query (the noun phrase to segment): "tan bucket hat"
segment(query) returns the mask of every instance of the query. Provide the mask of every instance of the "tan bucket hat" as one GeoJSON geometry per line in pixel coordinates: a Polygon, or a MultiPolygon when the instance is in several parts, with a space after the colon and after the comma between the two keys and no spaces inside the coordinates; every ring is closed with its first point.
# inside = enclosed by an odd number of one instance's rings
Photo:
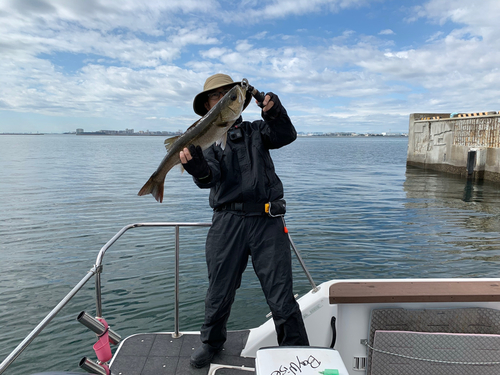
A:
{"type": "MultiPolygon", "coordinates": [[[[205,103],[209,100],[207,96],[208,92],[224,86],[231,86],[240,85],[240,82],[234,82],[230,76],[225,74],[218,73],[207,78],[207,79],[204,85],[203,91],[194,97],[193,106],[194,112],[199,115],[202,116],[206,115],[208,111],[205,107],[205,103]]],[[[245,103],[243,110],[247,107],[250,102],[252,97],[251,93],[247,90],[245,103]]]]}

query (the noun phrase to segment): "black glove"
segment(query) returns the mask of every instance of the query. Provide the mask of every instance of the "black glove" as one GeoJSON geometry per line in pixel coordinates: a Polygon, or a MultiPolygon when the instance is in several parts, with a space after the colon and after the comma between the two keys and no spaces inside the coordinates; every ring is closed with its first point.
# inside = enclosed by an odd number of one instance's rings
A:
{"type": "Polygon", "coordinates": [[[279,99],[277,95],[271,92],[267,92],[269,93],[265,94],[270,96],[270,101],[274,102],[273,106],[267,111],[266,112],[262,111],[262,116],[265,120],[268,119],[274,119],[278,117],[281,113],[283,108],[279,99]]]}
{"type": "Polygon", "coordinates": [[[191,160],[188,160],[186,164],[182,164],[185,170],[191,175],[197,179],[201,182],[206,182],[210,181],[211,177],[211,171],[205,158],[202,150],[200,146],[195,147],[192,143],[188,148],[192,158],[191,160]]]}

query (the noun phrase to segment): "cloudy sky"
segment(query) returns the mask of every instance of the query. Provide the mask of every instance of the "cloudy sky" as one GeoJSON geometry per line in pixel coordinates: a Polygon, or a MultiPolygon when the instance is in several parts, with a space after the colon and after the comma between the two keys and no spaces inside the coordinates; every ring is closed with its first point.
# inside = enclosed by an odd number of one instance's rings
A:
{"type": "MultiPolygon", "coordinates": [[[[102,129],[167,130],[183,130],[197,118],[192,109],[192,101],[209,75],[220,72],[230,74],[236,81],[245,78],[261,91],[272,91],[278,94],[299,131],[407,132],[409,114],[416,112],[467,112],[500,110],[500,0],[246,0],[242,1],[214,0],[0,0],[0,132],[69,132],[82,127],[88,132],[102,129]]],[[[253,104],[243,114],[249,120],[259,118],[258,108],[253,104]]]]}

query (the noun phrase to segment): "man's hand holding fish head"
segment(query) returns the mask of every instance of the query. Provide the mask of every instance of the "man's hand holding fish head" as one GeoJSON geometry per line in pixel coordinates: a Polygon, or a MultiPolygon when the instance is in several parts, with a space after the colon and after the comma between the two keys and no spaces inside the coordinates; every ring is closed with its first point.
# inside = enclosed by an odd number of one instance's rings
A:
{"type": "MultiPolygon", "coordinates": [[[[180,161],[186,171],[201,182],[209,182],[211,177],[211,171],[203,155],[201,148],[190,144],[189,148],[185,147],[179,154],[180,161]]],[[[265,96],[264,100],[261,104],[262,108],[262,117],[265,119],[275,119],[281,112],[282,105],[277,95],[269,91],[265,96]]],[[[207,101],[203,104],[207,111],[211,110],[232,87],[228,85],[213,90],[207,94],[207,101]]],[[[260,104],[257,100],[256,104],[260,104]]]]}

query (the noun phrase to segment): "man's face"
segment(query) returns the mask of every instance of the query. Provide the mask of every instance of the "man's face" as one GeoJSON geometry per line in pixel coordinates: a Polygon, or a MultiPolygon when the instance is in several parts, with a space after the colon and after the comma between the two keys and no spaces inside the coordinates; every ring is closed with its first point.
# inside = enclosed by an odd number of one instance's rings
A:
{"type": "Polygon", "coordinates": [[[213,90],[208,93],[208,99],[206,103],[205,102],[205,107],[208,111],[209,110],[233,87],[232,85],[227,85],[213,90]]]}

